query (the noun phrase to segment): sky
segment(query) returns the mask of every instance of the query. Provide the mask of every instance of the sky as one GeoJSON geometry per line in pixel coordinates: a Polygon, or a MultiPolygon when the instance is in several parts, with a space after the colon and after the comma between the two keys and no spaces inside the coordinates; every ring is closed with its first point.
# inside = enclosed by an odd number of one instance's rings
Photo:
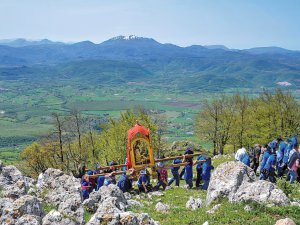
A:
{"type": "Polygon", "coordinates": [[[300,51],[300,0],[166,0],[0,0],[0,39],[24,38],[29,39],[41,39],[45,38],[56,41],[73,42],[88,40],[98,43],[119,35],[135,35],[143,37],[150,37],[162,43],[172,43],[180,46],[199,45],[210,45],[221,44],[231,48],[236,48],[240,49],[263,46],[277,46],[300,51]]]}

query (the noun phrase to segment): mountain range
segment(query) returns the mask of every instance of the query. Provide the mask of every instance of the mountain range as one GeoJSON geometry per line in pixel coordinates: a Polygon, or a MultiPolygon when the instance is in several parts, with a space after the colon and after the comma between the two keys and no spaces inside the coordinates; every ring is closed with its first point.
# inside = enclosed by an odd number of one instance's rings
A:
{"type": "Polygon", "coordinates": [[[54,42],[47,39],[36,41],[29,41],[24,39],[6,40],[0,40],[0,79],[6,80],[23,78],[35,80],[45,76],[55,78],[66,77],[79,79],[85,82],[93,82],[121,84],[130,81],[141,81],[158,85],[163,85],[185,91],[199,91],[203,90],[216,91],[231,88],[246,88],[277,87],[282,82],[289,82],[289,88],[296,89],[300,82],[300,51],[294,51],[276,47],[261,47],[241,50],[228,48],[222,45],[214,45],[208,46],[194,45],[186,47],[182,47],[171,44],[162,44],[151,38],[132,36],[118,36],[98,44],[88,41],[73,43],[54,42]]]}

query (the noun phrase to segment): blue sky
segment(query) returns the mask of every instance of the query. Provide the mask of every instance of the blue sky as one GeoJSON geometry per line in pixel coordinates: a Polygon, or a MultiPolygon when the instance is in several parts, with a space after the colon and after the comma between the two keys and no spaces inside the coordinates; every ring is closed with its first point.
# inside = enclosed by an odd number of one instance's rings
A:
{"type": "Polygon", "coordinates": [[[247,48],[261,46],[278,46],[291,49],[300,49],[300,0],[294,0],[173,0],[0,0],[0,39],[20,38],[37,39],[47,38],[53,40],[74,42],[88,40],[98,43],[115,36],[133,34],[138,36],[151,37],[163,43],[171,43],[183,46],[195,44],[205,45],[222,44],[232,48],[247,48]]]}

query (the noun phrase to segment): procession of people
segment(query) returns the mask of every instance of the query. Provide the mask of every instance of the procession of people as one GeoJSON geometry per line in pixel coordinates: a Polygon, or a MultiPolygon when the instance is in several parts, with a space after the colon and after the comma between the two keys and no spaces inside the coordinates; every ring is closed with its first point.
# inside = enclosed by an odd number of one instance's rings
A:
{"type": "MultiPolygon", "coordinates": [[[[82,190],[84,199],[88,198],[91,191],[97,191],[103,186],[107,186],[111,184],[115,184],[124,192],[130,192],[134,187],[135,180],[138,192],[146,193],[160,189],[164,190],[174,184],[175,187],[179,187],[181,178],[184,180],[184,186],[188,189],[194,188],[194,179],[196,189],[207,190],[210,182],[211,172],[214,168],[212,164],[212,159],[204,154],[199,155],[195,161],[189,155],[195,154],[191,148],[187,148],[184,154],[179,156],[172,161],[172,166],[165,166],[165,163],[162,161],[157,164],[157,171],[156,179],[151,180],[151,174],[147,168],[136,170],[132,168],[121,173],[118,179],[116,178],[117,170],[115,166],[117,164],[114,160],[108,164],[108,169],[102,170],[99,163],[96,164],[94,170],[89,170],[81,179],[82,190]],[[184,163],[184,166],[174,166],[174,165],[184,163]],[[102,174],[94,178],[89,177],[98,174],[102,174]],[[196,176],[193,175],[196,171],[196,176]]],[[[260,180],[266,180],[275,183],[277,178],[286,177],[287,182],[293,183],[300,178],[300,150],[298,146],[298,142],[297,135],[283,140],[280,138],[275,139],[269,143],[263,145],[257,144],[247,151],[245,147],[239,148],[235,154],[235,160],[239,161],[252,168],[258,176],[260,180]]],[[[120,170],[126,170],[125,166],[120,170]]],[[[166,158],[162,155],[161,159],[166,158]]]]}

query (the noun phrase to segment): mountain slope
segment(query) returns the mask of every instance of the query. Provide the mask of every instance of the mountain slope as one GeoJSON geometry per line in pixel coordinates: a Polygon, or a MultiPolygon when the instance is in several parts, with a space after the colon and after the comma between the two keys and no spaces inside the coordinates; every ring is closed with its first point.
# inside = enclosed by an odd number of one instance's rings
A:
{"type": "Polygon", "coordinates": [[[204,46],[194,45],[187,47],[181,47],[170,44],[162,44],[150,38],[144,38],[133,36],[119,36],[98,44],[87,41],[72,44],[49,43],[42,40],[40,44],[14,47],[0,45],[0,78],[5,79],[26,76],[31,78],[33,82],[44,77],[75,79],[84,82],[97,82],[119,84],[137,79],[155,86],[164,86],[185,91],[198,91],[205,90],[218,91],[228,88],[278,87],[277,83],[286,81],[292,84],[289,88],[295,88],[299,85],[300,77],[300,52],[287,50],[279,48],[256,48],[245,50],[231,50],[221,46],[204,46]]]}

